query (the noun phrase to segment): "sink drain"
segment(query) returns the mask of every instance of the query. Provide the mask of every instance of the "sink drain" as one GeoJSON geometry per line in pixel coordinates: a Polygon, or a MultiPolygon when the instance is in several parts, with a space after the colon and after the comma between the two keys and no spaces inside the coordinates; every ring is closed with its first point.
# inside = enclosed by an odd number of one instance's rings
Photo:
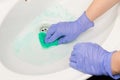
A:
{"type": "Polygon", "coordinates": [[[42,24],[40,27],[40,32],[45,32],[46,33],[47,32],[50,25],[48,24],[42,24]]]}

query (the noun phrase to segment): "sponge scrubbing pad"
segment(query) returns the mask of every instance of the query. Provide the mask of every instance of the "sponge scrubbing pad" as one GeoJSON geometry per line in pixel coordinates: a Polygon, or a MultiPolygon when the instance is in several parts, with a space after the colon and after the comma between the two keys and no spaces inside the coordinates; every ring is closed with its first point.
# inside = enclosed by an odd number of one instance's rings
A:
{"type": "Polygon", "coordinates": [[[44,48],[48,48],[52,46],[57,46],[58,44],[58,40],[56,40],[53,42],[49,43],[45,43],[46,32],[45,34],[45,32],[41,32],[37,35],[39,36],[39,40],[41,44],[42,47],[44,48]]]}

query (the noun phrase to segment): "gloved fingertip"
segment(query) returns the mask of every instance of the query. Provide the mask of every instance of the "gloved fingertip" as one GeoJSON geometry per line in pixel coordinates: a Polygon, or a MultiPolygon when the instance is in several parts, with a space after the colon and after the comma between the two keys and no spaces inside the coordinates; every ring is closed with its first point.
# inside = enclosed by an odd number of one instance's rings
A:
{"type": "MultiPolygon", "coordinates": [[[[61,35],[59,33],[55,32],[49,39],[48,42],[52,42],[58,39],[61,35]]],[[[58,41],[58,43],[59,43],[59,42],[58,41]]]]}
{"type": "Polygon", "coordinates": [[[61,40],[62,38],[58,40],[58,44],[63,44],[63,41],[61,40]]]}
{"type": "Polygon", "coordinates": [[[49,43],[49,38],[48,37],[50,36],[46,35],[45,40],[44,38],[45,43],[49,43]]]}
{"type": "Polygon", "coordinates": [[[46,38],[45,36],[46,41],[48,39],[52,36],[50,33],[46,33],[46,38]]]}
{"type": "Polygon", "coordinates": [[[50,36],[46,35],[45,40],[48,41],[46,40],[50,38],[48,37],[50,36]]]}
{"type": "Polygon", "coordinates": [[[57,43],[62,44],[63,44],[67,43],[67,39],[66,41],[65,37],[62,38],[58,40],[60,41],[57,43]]]}
{"type": "Polygon", "coordinates": [[[55,31],[55,27],[51,26],[48,30],[46,34],[46,39],[48,39],[54,34],[56,30],[55,31]]]}
{"type": "Polygon", "coordinates": [[[45,43],[49,43],[54,41],[51,37],[49,38],[46,37],[45,39],[45,43]]]}
{"type": "Polygon", "coordinates": [[[60,40],[59,39],[58,44],[62,44],[64,43],[60,40]]]}

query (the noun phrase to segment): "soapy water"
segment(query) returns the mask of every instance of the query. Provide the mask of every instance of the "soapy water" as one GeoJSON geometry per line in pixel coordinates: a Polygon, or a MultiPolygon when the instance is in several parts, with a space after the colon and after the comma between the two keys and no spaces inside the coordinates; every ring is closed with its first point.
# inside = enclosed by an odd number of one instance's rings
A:
{"type": "Polygon", "coordinates": [[[52,24],[62,21],[71,21],[77,19],[72,15],[60,5],[58,4],[55,5],[50,7],[43,12],[32,21],[34,22],[32,22],[24,28],[22,32],[17,36],[15,42],[14,40],[13,48],[15,52],[15,54],[17,57],[25,62],[36,65],[43,66],[51,64],[56,63],[62,59],[69,55],[72,49],[71,48],[68,44],[64,45],[54,46],[48,49],[44,49],[40,44],[39,40],[38,35],[40,31],[40,27],[41,25],[46,23],[48,24],[52,24]],[[66,50],[67,48],[71,50],[66,50]]]}

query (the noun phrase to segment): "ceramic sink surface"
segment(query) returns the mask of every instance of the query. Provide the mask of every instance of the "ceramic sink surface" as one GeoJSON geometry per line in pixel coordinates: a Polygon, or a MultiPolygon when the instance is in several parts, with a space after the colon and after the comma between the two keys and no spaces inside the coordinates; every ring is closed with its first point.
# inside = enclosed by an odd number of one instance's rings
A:
{"type": "MultiPolygon", "coordinates": [[[[16,2],[16,3],[9,12],[2,23],[0,27],[0,59],[2,64],[9,69],[17,73],[29,75],[40,75],[35,78],[37,79],[50,80],[48,79],[54,80],[53,76],[51,75],[55,75],[59,77],[63,75],[65,76],[66,75],[66,78],[64,78],[64,80],[77,79],[78,75],[82,80],[82,76],[87,78],[90,75],[84,74],[82,73],[72,69],[69,66],[69,58],[73,47],[76,43],[83,42],[94,42],[100,44],[101,46],[106,39],[107,39],[113,28],[113,23],[116,17],[117,11],[117,5],[107,12],[102,16],[95,21],[95,26],[92,28],[88,30],[79,36],[75,41],[68,44],[64,44],[46,49],[42,48],[39,42],[38,35],[42,26],[48,24],[47,28],[49,28],[51,24],[53,24],[62,21],[72,21],[77,19],[87,8],[92,1],[93,0],[84,0],[86,1],[80,0],[72,1],[66,0],[60,0],[62,1],[56,0],[28,0],[26,3],[24,0],[20,0],[16,2]],[[72,75],[70,79],[67,76],[68,75],[64,73],[69,73],[69,76],[72,75]]],[[[24,79],[28,79],[29,80],[30,78],[24,76],[24,79]]]]}

